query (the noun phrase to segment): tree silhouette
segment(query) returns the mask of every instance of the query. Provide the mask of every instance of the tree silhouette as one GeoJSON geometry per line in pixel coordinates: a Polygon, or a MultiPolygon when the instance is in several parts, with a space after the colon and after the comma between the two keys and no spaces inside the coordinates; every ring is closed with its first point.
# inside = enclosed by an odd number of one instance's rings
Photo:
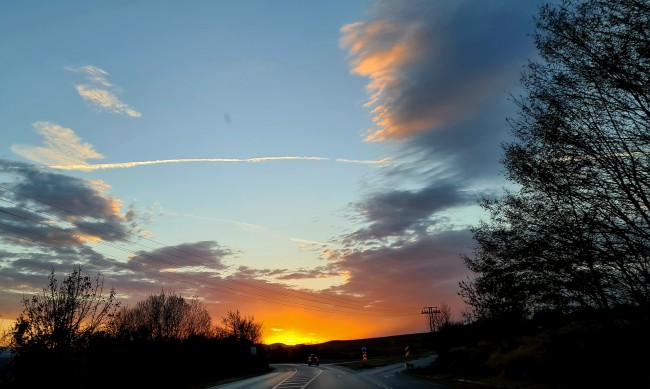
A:
{"type": "Polygon", "coordinates": [[[174,339],[179,340],[184,340],[194,336],[210,337],[213,333],[212,320],[208,312],[198,299],[186,299],[179,295],[162,290],[159,294],[150,296],[146,299],[137,303],[134,307],[123,307],[114,317],[111,322],[110,331],[116,338],[135,340],[149,340],[153,341],[174,339]]]}
{"type": "Polygon", "coordinates": [[[83,274],[81,266],[77,264],[69,276],[58,282],[53,268],[49,277],[48,287],[43,289],[42,293],[22,300],[24,309],[14,324],[9,337],[12,351],[10,378],[8,382],[17,387],[37,387],[51,384],[52,377],[75,377],[65,386],[70,387],[83,387],[89,376],[90,368],[87,356],[91,354],[94,341],[100,338],[111,316],[119,306],[113,289],[106,293],[103,287],[103,277],[98,273],[94,279],[83,274]]]}
{"type": "Polygon", "coordinates": [[[229,338],[239,342],[243,341],[253,344],[261,343],[262,330],[263,324],[259,322],[256,322],[253,316],[243,317],[238,309],[235,311],[228,311],[226,316],[222,318],[222,325],[218,330],[219,336],[223,338],[229,338]]]}
{"type": "Polygon", "coordinates": [[[512,99],[518,108],[518,116],[509,120],[515,141],[504,144],[503,166],[514,187],[497,199],[483,199],[481,204],[491,217],[472,228],[477,245],[474,255],[464,257],[465,265],[477,275],[460,283],[461,295],[480,317],[507,315],[527,316],[541,309],[566,311],[581,307],[605,309],[620,305],[650,306],[650,4],[645,0],[565,0],[557,4],[543,5],[537,18],[535,40],[540,60],[528,63],[521,80],[526,95],[512,99]]]}
{"type": "Polygon", "coordinates": [[[115,299],[115,291],[112,289],[106,294],[103,288],[103,277],[98,273],[94,281],[88,276],[83,274],[81,266],[77,264],[70,275],[66,277],[59,283],[55,277],[54,269],[50,274],[48,287],[43,289],[42,293],[31,298],[23,298],[24,310],[16,321],[13,328],[10,345],[16,355],[34,349],[42,349],[77,350],[86,347],[92,336],[103,330],[111,316],[120,305],[115,299]]]}

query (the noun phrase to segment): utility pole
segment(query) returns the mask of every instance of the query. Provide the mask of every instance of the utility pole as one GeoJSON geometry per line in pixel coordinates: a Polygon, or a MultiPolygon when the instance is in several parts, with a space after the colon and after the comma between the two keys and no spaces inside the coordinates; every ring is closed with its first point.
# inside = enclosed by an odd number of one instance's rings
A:
{"type": "Polygon", "coordinates": [[[421,314],[426,314],[428,317],[428,321],[430,332],[432,333],[435,331],[436,327],[436,319],[435,315],[440,313],[440,312],[437,307],[425,307],[424,309],[423,307],[421,314]]]}

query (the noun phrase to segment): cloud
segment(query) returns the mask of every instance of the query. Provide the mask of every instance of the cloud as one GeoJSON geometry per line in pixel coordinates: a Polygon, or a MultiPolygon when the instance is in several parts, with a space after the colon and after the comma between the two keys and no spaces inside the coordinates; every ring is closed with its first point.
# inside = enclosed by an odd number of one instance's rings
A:
{"type": "Polygon", "coordinates": [[[422,132],[439,129],[473,112],[481,105],[503,90],[504,83],[522,63],[522,54],[531,48],[526,35],[533,10],[530,3],[517,0],[503,0],[486,3],[477,1],[439,2],[404,2],[376,1],[369,20],[342,26],[340,44],[349,53],[351,72],[369,79],[366,89],[369,95],[368,105],[376,126],[368,131],[366,141],[400,141],[422,132]]]}
{"type": "Polygon", "coordinates": [[[33,126],[43,138],[44,147],[37,147],[21,145],[12,145],[11,150],[31,161],[46,165],[81,165],[86,164],[86,160],[91,159],[100,159],[105,157],[94,150],[92,145],[84,142],[76,135],[72,129],[63,127],[55,123],[43,121],[33,122],[33,126]]]}
{"type": "Polygon", "coordinates": [[[415,313],[422,307],[443,302],[451,306],[457,315],[465,307],[457,294],[457,282],[465,277],[468,272],[459,256],[464,253],[468,254],[473,244],[469,231],[447,231],[438,234],[426,236],[414,241],[410,241],[398,247],[384,246],[359,250],[343,250],[331,254],[337,256],[335,264],[339,272],[348,275],[345,283],[328,288],[327,292],[345,295],[357,295],[366,301],[374,301],[374,305],[378,307],[384,306],[399,307],[403,310],[415,313]]]}
{"type": "Polygon", "coordinates": [[[508,105],[508,93],[516,89],[522,67],[535,50],[530,34],[533,30],[533,16],[536,12],[536,1],[496,0],[487,2],[478,0],[440,1],[403,1],[375,0],[365,20],[342,26],[339,44],[348,54],[350,73],[367,79],[367,109],[375,125],[366,131],[365,142],[386,142],[391,147],[393,159],[366,186],[362,198],[350,204],[351,218],[358,223],[356,229],[335,239],[341,245],[324,248],[323,255],[343,274],[347,274],[346,282],[331,288],[330,292],[359,295],[390,305],[430,306],[443,302],[451,304],[457,314],[463,305],[457,294],[459,280],[468,272],[460,258],[474,243],[467,225],[472,216],[477,222],[476,199],[482,192],[503,184],[504,180],[500,175],[500,143],[508,138],[507,118],[515,109],[508,105]]]}
{"type": "Polygon", "coordinates": [[[75,86],[75,87],[81,97],[86,101],[95,104],[100,108],[114,113],[123,114],[132,117],[141,117],[141,113],[136,111],[123,102],[109,91],[97,88],[93,88],[80,84],[75,86]]]}
{"type": "Polygon", "coordinates": [[[141,113],[132,108],[123,102],[110,91],[105,88],[114,88],[114,85],[108,81],[107,77],[109,73],[103,69],[92,65],[87,65],[78,68],[66,67],[66,70],[84,73],[87,79],[91,84],[76,84],[75,88],[83,100],[93,104],[101,110],[119,114],[124,114],[131,117],[142,117],[141,113]]]}
{"type": "MultiPolygon", "coordinates": [[[[108,185],[50,172],[29,164],[0,160],[0,175],[11,178],[11,185],[0,182],[0,268],[0,303],[5,317],[18,317],[21,297],[39,293],[46,284],[49,271],[55,269],[59,279],[79,263],[87,274],[93,275],[99,272],[106,277],[105,287],[115,288],[122,304],[134,304],[163,289],[187,296],[199,296],[215,320],[232,306],[246,314],[253,313],[258,317],[268,317],[274,328],[282,328],[288,324],[295,330],[310,329],[318,323],[327,324],[319,335],[327,339],[335,338],[341,329],[358,327],[359,316],[379,314],[373,310],[362,312],[366,299],[358,302],[348,290],[340,290],[327,293],[288,289],[282,282],[328,277],[342,277],[341,269],[331,263],[311,269],[255,269],[240,267],[230,271],[224,260],[232,258],[233,251],[214,241],[189,242],[161,248],[148,247],[139,251],[132,251],[128,260],[114,256],[113,249],[97,251],[100,247],[87,239],[93,233],[104,242],[117,243],[128,251],[139,244],[129,230],[137,216],[132,210],[122,211],[121,201],[110,196],[108,185]],[[323,312],[327,312],[327,318],[322,318],[323,312]]],[[[404,328],[391,309],[384,306],[392,319],[386,323],[375,321],[374,332],[387,335],[404,328]]],[[[368,333],[366,329],[348,334],[360,337],[368,333]]],[[[302,243],[318,245],[318,242],[295,238],[302,243]]],[[[145,242],[149,247],[156,242],[145,242]]]]}
{"type": "Polygon", "coordinates": [[[342,277],[342,272],[335,267],[330,265],[325,266],[321,266],[311,269],[301,269],[294,271],[286,271],[285,274],[276,277],[277,280],[287,281],[292,280],[298,280],[320,278],[342,277]]]}
{"type": "Polygon", "coordinates": [[[352,206],[363,226],[343,239],[347,244],[363,244],[363,240],[413,239],[444,228],[459,228],[445,218],[448,211],[476,204],[477,191],[503,184],[504,180],[500,176],[500,143],[508,137],[506,118],[515,108],[508,106],[508,90],[515,87],[528,56],[535,52],[530,35],[536,3],[515,0],[438,2],[399,2],[378,0],[373,3],[368,19],[342,26],[340,44],[349,54],[351,72],[369,79],[367,86],[369,97],[368,106],[376,127],[369,131],[366,141],[388,141],[394,148],[393,160],[380,173],[378,188],[373,188],[352,206]]]}
{"type": "Polygon", "coordinates": [[[299,250],[305,252],[321,251],[323,247],[329,246],[329,243],[320,242],[299,238],[289,238],[290,241],[295,242],[299,244],[299,250]]]}
{"type": "Polygon", "coordinates": [[[451,183],[438,183],[418,190],[394,190],[383,192],[377,192],[354,204],[356,209],[368,226],[360,229],[348,236],[347,239],[353,241],[362,241],[374,239],[382,239],[390,237],[410,237],[428,234],[428,229],[441,220],[432,218],[436,214],[453,207],[466,206],[475,202],[475,198],[464,191],[462,187],[451,183]]]}
{"type": "Polygon", "coordinates": [[[106,194],[107,187],[104,183],[88,181],[77,178],[49,172],[32,165],[0,160],[0,174],[13,178],[11,183],[0,183],[0,228],[5,234],[0,235],[0,240],[11,241],[21,246],[41,245],[60,246],[78,246],[90,241],[128,241],[133,227],[135,215],[133,209],[129,209],[129,216],[121,211],[122,201],[106,194]]]}
{"type": "Polygon", "coordinates": [[[106,87],[113,87],[113,85],[108,81],[107,77],[109,73],[102,69],[98,67],[91,65],[87,65],[78,68],[66,67],[65,69],[70,71],[77,72],[81,72],[85,73],[88,80],[95,84],[100,85],[106,87]]]}
{"type": "Polygon", "coordinates": [[[215,241],[201,241],[199,242],[184,243],[173,246],[168,246],[153,250],[139,251],[129,257],[129,267],[143,268],[156,269],[163,269],[163,271],[179,273],[179,272],[195,274],[196,273],[217,273],[228,268],[223,262],[224,258],[231,256],[233,253],[230,249],[222,247],[215,241]]]}

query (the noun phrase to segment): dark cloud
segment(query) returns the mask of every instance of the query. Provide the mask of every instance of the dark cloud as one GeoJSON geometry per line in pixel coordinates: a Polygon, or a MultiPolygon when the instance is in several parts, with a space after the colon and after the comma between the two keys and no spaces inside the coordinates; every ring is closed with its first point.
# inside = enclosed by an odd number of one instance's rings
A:
{"type": "Polygon", "coordinates": [[[317,278],[323,278],[336,277],[341,275],[341,271],[335,266],[329,265],[324,266],[319,266],[315,268],[311,269],[301,269],[296,271],[286,272],[286,274],[276,277],[277,280],[285,281],[296,280],[310,279],[317,278]]]}
{"type": "Polygon", "coordinates": [[[222,247],[215,241],[199,241],[201,242],[184,243],[173,246],[167,246],[160,249],[148,251],[139,251],[134,255],[129,258],[129,267],[161,269],[160,268],[170,269],[197,268],[194,272],[219,271],[228,268],[223,262],[224,258],[233,255],[232,251],[226,248],[222,247]]]}
{"type": "Polygon", "coordinates": [[[236,271],[227,278],[234,279],[240,278],[249,279],[255,279],[262,278],[283,276],[287,273],[286,269],[277,268],[273,269],[265,269],[251,268],[247,266],[239,266],[236,271]]]}
{"type": "Polygon", "coordinates": [[[9,235],[24,238],[24,244],[30,242],[39,242],[52,245],[81,245],[88,239],[99,238],[104,241],[127,241],[130,236],[135,213],[131,208],[126,215],[120,213],[121,201],[106,194],[107,185],[61,174],[51,172],[36,166],[4,160],[0,160],[0,173],[10,178],[11,182],[0,182],[0,198],[7,206],[0,208],[0,227],[9,235]]]}
{"type": "Polygon", "coordinates": [[[515,0],[498,0],[489,2],[477,1],[433,2],[419,1],[398,2],[392,1],[377,1],[368,20],[343,27],[342,45],[351,55],[352,72],[369,78],[370,103],[377,126],[376,130],[367,140],[402,140],[422,132],[441,129],[476,114],[481,107],[511,87],[512,82],[519,79],[518,73],[526,58],[535,51],[529,35],[532,31],[532,19],[537,10],[535,2],[515,0]]]}
{"type": "Polygon", "coordinates": [[[397,190],[375,193],[366,197],[363,201],[356,203],[355,207],[369,225],[351,234],[347,239],[356,240],[382,239],[387,237],[419,235],[425,234],[430,227],[440,220],[432,218],[436,213],[452,207],[462,206],[475,202],[474,197],[467,195],[460,186],[450,183],[439,183],[417,190],[397,190]]]}
{"type": "Polygon", "coordinates": [[[369,112],[377,126],[368,131],[367,141],[385,141],[393,148],[394,162],[384,168],[360,200],[351,205],[360,226],[357,230],[342,237],[343,248],[330,252],[330,261],[349,274],[348,282],[335,288],[339,293],[360,294],[395,304],[411,302],[424,307],[446,300],[457,308],[462,305],[457,295],[458,283],[468,272],[460,257],[474,246],[466,219],[454,221],[454,213],[475,205],[482,194],[504,185],[500,166],[501,143],[508,139],[507,117],[512,115],[515,108],[509,101],[509,93],[517,94],[521,68],[535,52],[532,23],[540,2],[515,0],[409,1],[376,0],[366,20],[342,27],[341,46],[349,52],[351,72],[368,78],[369,112]]]}
{"type": "Polygon", "coordinates": [[[475,204],[482,191],[502,185],[504,181],[500,176],[500,145],[509,136],[506,119],[514,109],[508,101],[508,94],[516,89],[522,67],[534,52],[532,22],[538,6],[536,1],[526,2],[517,0],[436,2],[418,1],[401,2],[375,1],[368,20],[342,28],[342,46],[350,52],[352,72],[369,78],[372,113],[378,128],[366,139],[374,141],[394,141],[395,163],[382,170],[383,187],[369,193],[353,206],[367,225],[348,236],[348,242],[389,237],[409,239],[429,233],[445,220],[444,212],[450,209],[475,204]]]}

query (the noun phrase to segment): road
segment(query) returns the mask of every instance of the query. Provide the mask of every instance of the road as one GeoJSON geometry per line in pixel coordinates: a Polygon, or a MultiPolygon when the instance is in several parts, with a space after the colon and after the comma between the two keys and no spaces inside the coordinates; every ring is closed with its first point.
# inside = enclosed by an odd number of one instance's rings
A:
{"type": "MultiPolygon", "coordinates": [[[[260,376],[209,388],[210,389],[345,389],[417,389],[422,388],[449,389],[445,386],[421,380],[404,374],[405,368],[404,362],[361,371],[357,371],[333,364],[325,364],[310,367],[305,364],[272,364],[273,372],[260,376]]],[[[425,366],[433,362],[434,356],[408,361],[416,366],[425,366]]]]}

